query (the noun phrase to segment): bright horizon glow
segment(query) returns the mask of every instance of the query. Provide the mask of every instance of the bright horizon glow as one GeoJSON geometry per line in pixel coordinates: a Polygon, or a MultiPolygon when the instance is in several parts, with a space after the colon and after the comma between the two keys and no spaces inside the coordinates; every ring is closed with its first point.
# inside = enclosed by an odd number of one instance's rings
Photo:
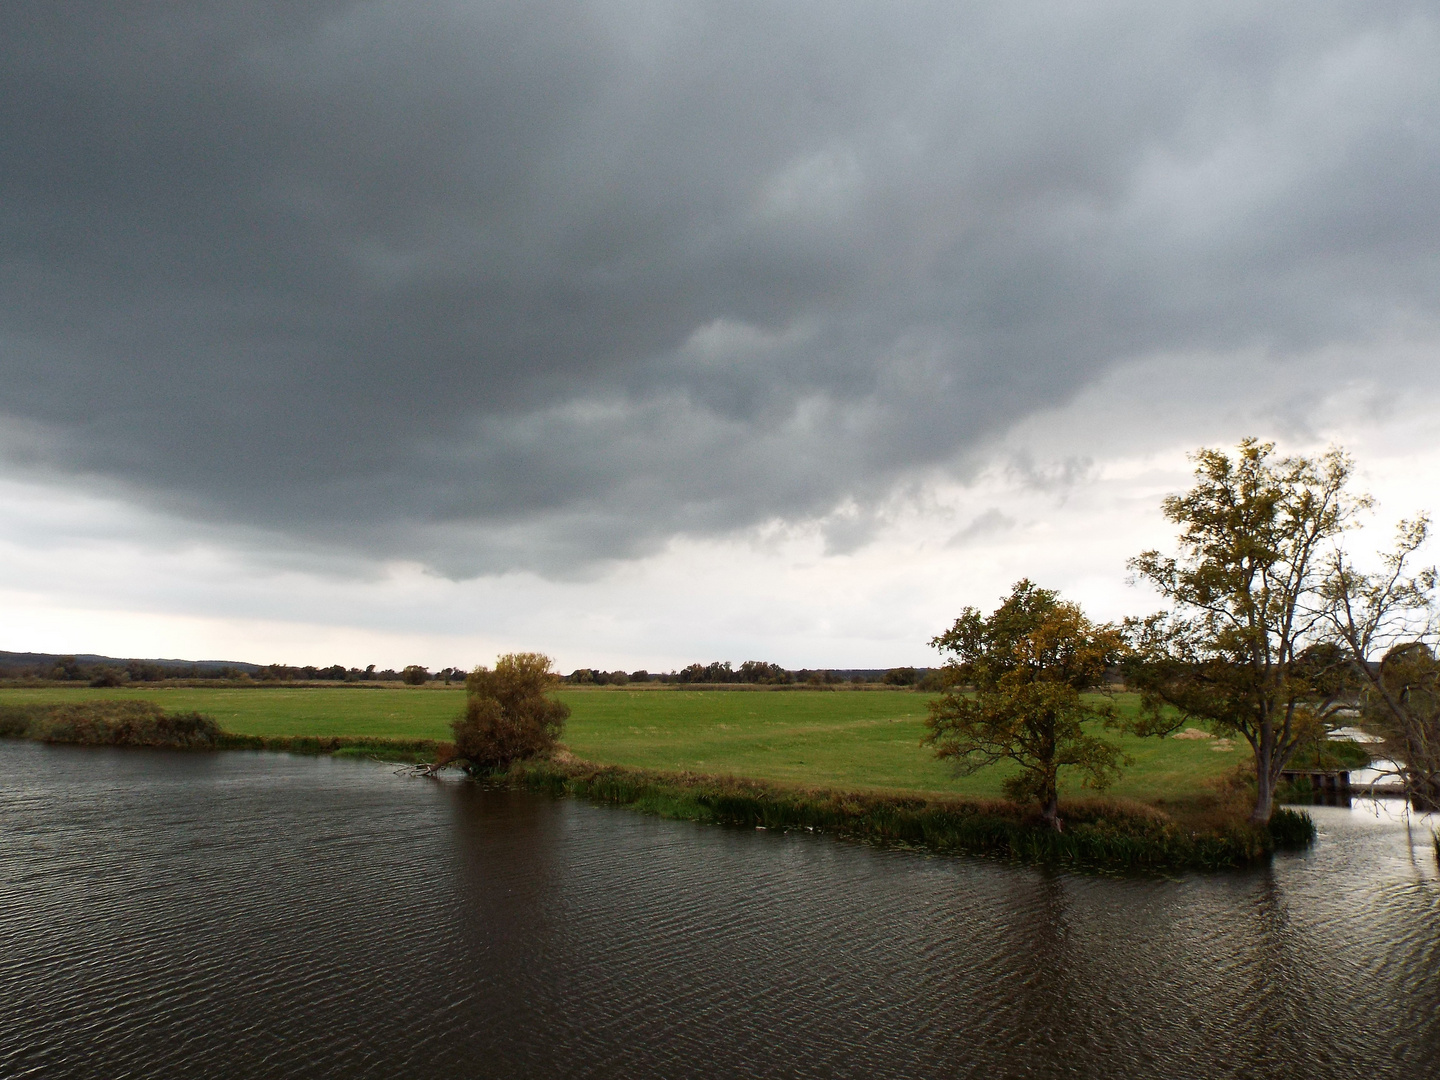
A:
{"type": "MultiPolygon", "coordinates": [[[[183,536],[184,524],[71,490],[12,481],[0,489],[7,618],[0,646],[8,650],[305,665],[471,667],[509,650],[540,650],[554,657],[558,667],[669,671],[693,662],[767,660],[792,669],[933,666],[940,658],[927,645],[967,604],[989,611],[1021,576],[1058,590],[1103,621],[1158,609],[1156,595],[1129,582],[1124,560],[1148,547],[1166,548],[1175,534],[1159,512],[1162,497],[1190,486],[1189,451],[1202,444],[1232,446],[1244,432],[1264,433],[1250,403],[1230,416],[1223,437],[1184,436],[1204,424],[1176,409],[1177,439],[1166,445],[1126,448],[1110,426],[1154,403],[1121,400],[1124,372],[1067,405],[1026,421],[989,449],[987,462],[966,481],[931,474],[868,514],[849,507],[806,525],[774,523],[719,540],[675,538],[657,553],[570,582],[522,572],[455,582],[397,561],[342,575],[224,545],[214,529],[183,536]],[[852,550],[836,550],[834,536],[864,535],[852,550]],[[1108,432],[1104,442],[1083,435],[1096,424],[1108,432]]],[[[1359,422],[1334,400],[1315,409],[1313,430],[1279,444],[1281,453],[1317,453],[1339,442],[1357,458],[1357,489],[1374,492],[1380,503],[1368,527],[1349,543],[1358,554],[1386,547],[1396,520],[1425,509],[1440,472],[1440,415],[1424,401],[1359,422]]]]}

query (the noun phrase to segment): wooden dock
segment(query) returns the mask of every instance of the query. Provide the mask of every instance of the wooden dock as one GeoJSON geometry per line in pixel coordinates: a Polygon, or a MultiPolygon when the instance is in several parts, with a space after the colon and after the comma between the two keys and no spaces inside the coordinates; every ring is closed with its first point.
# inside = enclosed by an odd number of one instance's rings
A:
{"type": "Polygon", "coordinates": [[[1281,783],[1297,783],[1302,780],[1308,781],[1311,788],[1318,793],[1327,794],[1351,793],[1350,772],[1347,770],[1296,770],[1289,769],[1281,771],[1281,783]]]}
{"type": "Polygon", "coordinates": [[[1391,779],[1386,782],[1352,784],[1350,770],[1282,770],[1281,782],[1295,783],[1303,779],[1307,781],[1317,796],[1329,798],[1406,798],[1406,793],[1403,785],[1391,779]]]}

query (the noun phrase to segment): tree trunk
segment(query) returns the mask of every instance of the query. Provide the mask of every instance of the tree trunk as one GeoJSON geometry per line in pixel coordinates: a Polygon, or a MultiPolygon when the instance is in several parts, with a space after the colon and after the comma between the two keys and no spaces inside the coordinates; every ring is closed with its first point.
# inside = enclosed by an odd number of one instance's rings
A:
{"type": "Polygon", "coordinates": [[[1042,804],[1042,819],[1056,831],[1062,831],[1063,822],[1058,813],[1058,792],[1052,787],[1042,804]]]}
{"type": "Polygon", "coordinates": [[[1268,767],[1257,770],[1257,793],[1255,807],[1251,815],[1250,820],[1253,824],[1262,825],[1268,824],[1273,813],[1274,784],[1271,779],[1268,767]]]}
{"type": "Polygon", "coordinates": [[[1271,723],[1267,719],[1259,725],[1258,738],[1254,745],[1257,787],[1256,802],[1250,820],[1253,824],[1262,825],[1268,824],[1273,812],[1273,802],[1276,777],[1272,770],[1275,754],[1275,733],[1271,723]]]}

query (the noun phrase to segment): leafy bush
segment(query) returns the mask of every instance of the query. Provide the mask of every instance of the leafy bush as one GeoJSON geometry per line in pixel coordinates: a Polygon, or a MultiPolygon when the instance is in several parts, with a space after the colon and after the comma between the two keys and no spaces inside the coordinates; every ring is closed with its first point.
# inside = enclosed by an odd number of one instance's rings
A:
{"type": "Polygon", "coordinates": [[[546,755],[553,751],[570,707],[547,696],[558,678],[551,670],[551,659],[539,653],[512,653],[499,657],[494,669],[476,667],[465,680],[468,695],[465,715],[451,724],[455,737],[455,755],[471,773],[500,769],[518,760],[546,755]]]}
{"type": "Polygon", "coordinates": [[[0,738],[25,738],[29,733],[33,722],[49,714],[49,709],[42,705],[0,705],[0,738]]]}

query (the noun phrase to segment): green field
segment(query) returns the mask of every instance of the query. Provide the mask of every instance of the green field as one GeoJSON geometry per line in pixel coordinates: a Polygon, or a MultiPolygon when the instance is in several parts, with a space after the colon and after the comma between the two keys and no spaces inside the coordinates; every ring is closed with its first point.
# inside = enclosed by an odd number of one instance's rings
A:
{"type": "MultiPolygon", "coordinates": [[[[596,688],[562,690],[559,696],[573,708],[563,739],[574,755],[596,763],[742,777],[815,787],[989,796],[998,795],[1005,773],[997,769],[961,779],[920,745],[927,696],[907,691],[708,691],[596,688]]],[[[49,688],[0,690],[0,702],[52,702],[143,697],[173,711],[197,710],[214,718],[224,730],[247,735],[284,736],[297,735],[447,739],[450,721],[463,709],[463,690],[429,686],[413,688],[157,688],[131,689],[49,688]]],[[[1142,800],[1181,799],[1201,793],[1243,758],[1244,746],[1218,753],[1214,742],[1121,738],[1134,763],[1110,793],[1142,800]]],[[[1121,710],[1134,709],[1134,699],[1121,695],[1121,710]]]]}

